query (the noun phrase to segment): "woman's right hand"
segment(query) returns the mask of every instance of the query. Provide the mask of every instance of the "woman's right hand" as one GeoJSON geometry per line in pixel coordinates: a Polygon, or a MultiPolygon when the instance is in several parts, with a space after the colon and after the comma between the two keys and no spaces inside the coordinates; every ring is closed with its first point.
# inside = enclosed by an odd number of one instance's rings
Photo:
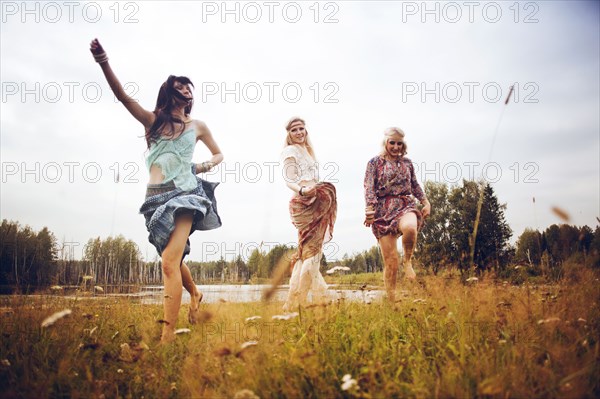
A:
{"type": "Polygon", "coordinates": [[[99,42],[97,38],[96,38],[92,40],[90,44],[90,51],[95,55],[101,54],[105,51],[104,50],[102,46],[99,42]]]}
{"type": "Polygon", "coordinates": [[[316,185],[309,185],[307,186],[303,186],[302,191],[302,196],[312,197],[316,195],[316,185]]]}

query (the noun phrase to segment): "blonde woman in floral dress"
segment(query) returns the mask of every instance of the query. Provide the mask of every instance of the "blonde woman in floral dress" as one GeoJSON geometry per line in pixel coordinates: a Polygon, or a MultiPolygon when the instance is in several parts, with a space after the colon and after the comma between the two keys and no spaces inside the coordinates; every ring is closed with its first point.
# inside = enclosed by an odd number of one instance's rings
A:
{"type": "Polygon", "coordinates": [[[417,277],[412,266],[412,257],[417,238],[417,232],[422,227],[423,221],[430,213],[431,206],[417,180],[412,162],[406,157],[407,149],[404,132],[399,128],[393,127],[385,130],[383,144],[381,153],[368,162],[364,182],[366,207],[365,226],[370,227],[378,242],[382,253],[384,264],[384,282],[388,298],[391,302],[395,302],[395,295],[399,258],[397,247],[397,239],[401,235],[404,254],[404,272],[407,279],[413,280],[417,277]],[[418,209],[415,197],[423,206],[422,210],[418,209]]]}

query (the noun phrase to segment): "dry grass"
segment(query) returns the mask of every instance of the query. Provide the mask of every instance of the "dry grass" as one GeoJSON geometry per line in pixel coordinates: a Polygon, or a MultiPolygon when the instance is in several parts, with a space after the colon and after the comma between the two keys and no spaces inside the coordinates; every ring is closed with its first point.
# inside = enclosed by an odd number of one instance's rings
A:
{"type": "Polygon", "coordinates": [[[187,307],[182,308],[179,327],[191,328],[191,332],[180,334],[176,342],[168,347],[158,346],[162,307],[136,304],[123,299],[87,300],[69,300],[59,297],[4,297],[0,306],[2,337],[0,348],[0,397],[63,397],[232,398],[246,388],[262,398],[273,397],[303,398],[370,397],[510,397],[596,397],[600,395],[599,377],[600,287],[597,273],[582,268],[555,285],[529,285],[513,286],[485,278],[465,286],[457,278],[425,277],[418,284],[402,285],[397,304],[345,302],[301,309],[298,316],[289,320],[273,320],[272,316],[280,314],[281,303],[216,304],[203,306],[206,321],[196,327],[185,323],[187,307]],[[45,328],[40,325],[46,317],[65,308],[73,312],[45,328]],[[357,384],[344,392],[342,377],[349,373],[357,384]],[[246,322],[251,315],[262,317],[246,322]]]}

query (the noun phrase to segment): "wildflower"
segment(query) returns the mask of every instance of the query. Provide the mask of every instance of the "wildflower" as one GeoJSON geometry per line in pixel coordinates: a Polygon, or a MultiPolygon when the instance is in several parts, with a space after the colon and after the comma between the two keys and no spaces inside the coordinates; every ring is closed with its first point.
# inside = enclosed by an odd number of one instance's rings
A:
{"type": "Polygon", "coordinates": [[[246,317],[245,321],[248,322],[260,319],[263,317],[259,316],[252,316],[247,318],[246,317]]]}
{"type": "Polygon", "coordinates": [[[272,316],[272,320],[289,320],[299,316],[299,313],[297,312],[292,312],[294,313],[290,313],[282,315],[276,315],[272,316]]]}
{"type": "Polygon", "coordinates": [[[66,309],[59,312],[57,312],[52,315],[48,317],[42,322],[41,327],[43,328],[48,327],[52,325],[57,321],[62,318],[72,313],[71,309],[66,309]]]}
{"type": "Polygon", "coordinates": [[[243,350],[251,346],[259,345],[257,341],[248,341],[243,343],[242,343],[240,347],[242,351],[243,350]]]}
{"type": "Polygon", "coordinates": [[[352,270],[348,267],[344,266],[334,266],[334,267],[326,271],[327,274],[332,274],[336,272],[337,271],[348,271],[352,270]]]}
{"type": "Polygon", "coordinates": [[[247,389],[243,389],[235,393],[234,398],[235,399],[261,399],[252,391],[247,389]]]}
{"type": "Polygon", "coordinates": [[[568,392],[572,390],[573,388],[573,386],[568,382],[566,383],[560,387],[560,390],[563,392],[568,392]]]}
{"type": "Polygon", "coordinates": [[[539,325],[544,324],[555,322],[559,322],[561,320],[557,317],[550,317],[552,318],[538,320],[537,324],[539,325]]]}
{"type": "Polygon", "coordinates": [[[357,380],[353,379],[350,374],[347,374],[342,377],[343,384],[341,386],[342,391],[346,391],[356,386],[358,386],[357,380]]]}
{"type": "Polygon", "coordinates": [[[218,349],[213,352],[214,354],[215,355],[219,357],[223,357],[231,354],[232,353],[230,349],[226,347],[221,347],[223,348],[218,349]]]}
{"type": "Polygon", "coordinates": [[[188,328],[180,328],[182,329],[177,329],[175,332],[176,336],[178,334],[180,334],[190,333],[192,331],[188,328]]]}

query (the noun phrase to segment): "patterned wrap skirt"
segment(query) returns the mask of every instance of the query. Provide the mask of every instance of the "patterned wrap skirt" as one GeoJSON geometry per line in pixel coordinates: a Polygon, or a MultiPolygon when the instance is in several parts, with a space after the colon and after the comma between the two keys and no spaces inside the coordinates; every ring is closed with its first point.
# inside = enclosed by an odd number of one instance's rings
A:
{"type": "Polygon", "coordinates": [[[323,182],[316,185],[316,195],[311,197],[305,196],[296,196],[292,198],[289,204],[289,210],[292,222],[298,231],[298,250],[296,255],[292,257],[291,263],[292,267],[296,262],[296,260],[305,260],[321,253],[323,244],[330,241],[333,235],[333,230],[337,213],[337,207],[336,190],[332,183],[323,182]]]}
{"type": "Polygon", "coordinates": [[[421,213],[418,209],[415,199],[411,196],[387,196],[378,198],[378,202],[375,211],[375,218],[372,226],[372,232],[378,240],[383,236],[388,235],[400,236],[402,233],[399,227],[399,222],[401,217],[410,212],[414,212],[417,217],[417,229],[420,230],[423,225],[423,218],[421,213]]]}
{"type": "MultiPolygon", "coordinates": [[[[211,230],[220,227],[222,223],[217,211],[217,204],[214,191],[218,184],[206,181],[196,176],[198,184],[195,189],[187,191],[176,188],[173,182],[161,184],[151,184],[147,186],[146,198],[140,209],[140,213],[144,215],[146,222],[146,227],[149,233],[149,240],[155,247],[160,255],[163,252],[175,227],[175,218],[182,213],[193,213],[193,220],[190,235],[197,230],[211,230]]],[[[190,243],[188,238],[185,248],[183,258],[190,253],[190,243]]]]}

